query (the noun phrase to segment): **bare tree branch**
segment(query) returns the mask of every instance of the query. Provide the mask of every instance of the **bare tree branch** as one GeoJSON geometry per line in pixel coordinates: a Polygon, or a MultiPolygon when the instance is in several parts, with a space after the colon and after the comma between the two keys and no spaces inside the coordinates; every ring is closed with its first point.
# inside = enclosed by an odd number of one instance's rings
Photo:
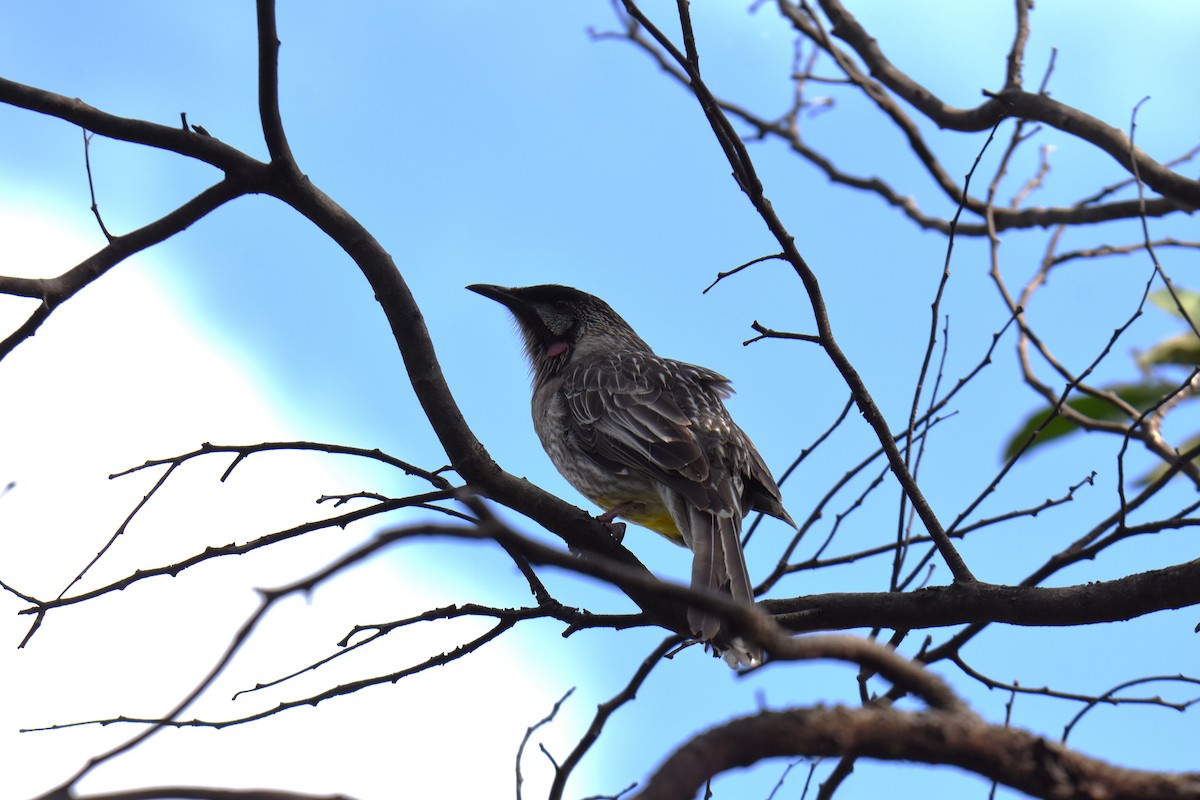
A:
{"type": "Polygon", "coordinates": [[[930,587],[916,592],[857,592],[809,595],[795,598],[761,601],[759,605],[780,624],[794,631],[845,629],[873,626],[898,629],[935,627],[968,623],[999,623],[1033,626],[1085,625],[1127,620],[1164,610],[1200,605],[1200,560],[1116,579],[1066,587],[1002,586],[977,582],[963,586],[930,587]]]}
{"type": "Polygon", "coordinates": [[[707,780],[728,770],[749,765],[770,757],[855,755],[874,759],[912,761],[956,766],[1037,797],[1092,798],[1096,800],[1193,800],[1200,795],[1200,773],[1160,773],[1118,768],[1018,729],[991,725],[971,716],[939,712],[917,714],[882,708],[813,708],[763,712],[732,721],[698,735],[674,752],[651,777],[637,797],[641,800],[681,800],[694,797],[707,780]]]}

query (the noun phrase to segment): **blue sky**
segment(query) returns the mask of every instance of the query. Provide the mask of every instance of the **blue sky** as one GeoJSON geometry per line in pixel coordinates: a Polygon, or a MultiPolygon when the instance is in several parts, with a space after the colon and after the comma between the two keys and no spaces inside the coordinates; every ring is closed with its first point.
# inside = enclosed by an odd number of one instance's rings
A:
{"type": "MultiPolygon", "coordinates": [[[[702,295],[717,273],[777,249],[735,186],[694,101],[630,46],[590,41],[586,30],[614,28],[608,4],[600,2],[463,4],[287,2],[280,10],[282,108],[292,147],[309,178],[361,220],[389,250],[421,303],[448,379],[474,431],[504,468],[580,503],[535,444],[518,342],[501,308],[461,288],[470,283],[567,283],[603,296],[662,354],[710,366],[734,379],[732,410],[777,473],[836,416],[848,394],[819,350],[804,343],[742,345],[753,322],[810,333],[812,316],[797,279],[766,262],[702,295]]],[[[147,489],[146,477],[108,484],[107,473],[209,441],[248,442],[288,436],[379,448],[428,468],[446,460],[418,412],[383,318],[351,261],[294,213],[269,198],[242,198],[84,292],[0,367],[6,417],[29,421],[0,440],[16,490],[0,499],[6,581],[53,594],[147,489]]],[[[542,730],[559,756],[659,639],[654,631],[579,634],[564,641],[549,624],[510,635],[475,665],[461,665],[286,717],[265,730],[165,733],[140,753],[97,774],[93,790],[158,781],[260,784],[385,798],[399,762],[415,789],[446,774],[435,766],[450,737],[480,759],[461,795],[509,784],[516,742],[570,686],[579,687],[557,723],[542,730]],[[489,708],[499,694],[511,705],[461,719],[447,708],[489,708]],[[278,741],[247,763],[247,741],[278,741]],[[321,769],[360,753],[356,769],[321,769]],[[368,736],[326,736],[336,725],[368,736]]],[[[180,113],[228,143],[264,157],[255,109],[253,12],[248,3],[205,7],[134,1],[115,6],[7,3],[0,38],[0,75],[81,99],[110,112],[176,125],[180,113]]],[[[34,683],[10,728],[110,714],[159,712],[190,687],[253,604],[252,587],[292,581],[371,532],[365,528],[153,587],[51,621],[29,649],[0,659],[34,683]],[[83,642],[90,670],[47,671],[83,642]]],[[[894,427],[905,420],[946,245],[869,199],[836,187],[774,143],[751,147],[769,195],[822,282],[836,333],[894,427]]],[[[1196,5],[1060,2],[1038,4],[1025,75],[1036,86],[1053,47],[1060,48],[1050,91],[1123,129],[1142,96],[1137,142],[1161,160],[1193,146],[1196,5]]],[[[399,548],[349,581],[285,609],[212,702],[212,714],[238,713],[228,695],[320,657],[352,624],[400,617],[442,602],[526,603],[519,580],[498,554],[482,547],[428,545],[399,548]]],[[[743,682],[694,650],[657,669],[638,704],[617,714],[572,793],[613,792],[643,775],[688,732],[758,707],[855,700],[854,671],[824,664],[770,671],[743,682]]],[[[114,573],[313,515],[312,498],[339,490],[416,491],[415,483],[347,463],[295,458],[248,465],[233,488],[215,483],[223,466],[199,467],[103,565],[114,573]]],[[[0,107],[0,203],[13,223],[4,240],[6,273],[55,274],[103,242],[90,215],[80,131],[59,122],[0,107]]],[[[1199,656],[1188,615],[1158,615],[1096,632],[997,628],[966,654],[996,678],[1093,693],[1140,674],[1187,672],[1199,656]]],[[[924,2],[899,19],[890,3],[854,9],[896,63],[961,107],[998,85],[1011,30],[1011,3],[924,2]]],[[[1094,437],[1032,457],[979,512],[984,516],[1058,495],[1096,468],[1099,482],[1074,506],[975,540],[965,554],[983,580],[1012,581],[1071,540],[1113,501],[1114,443],[1094,437]]],[[[992,479],[1003,439],[1038,401],[1017,382],[1010,339],[934,441],[922,478],[938,513],[950,519],[992,479]]],[[[768,115],[786,109],[792,38],[771,8],[695,7],[702,66],[713,89],[768,115]]],[[[1031,311],[1067,364],[1084,365],[1132,311],[1150,264],[1136,256],[1062,270],[1031,311]]],[[[122,232],[152,220],[219,178],[211,167],[99,138],[90,147],[99,203],[109,228],[122,232]]],[[[933,213],[950,214],[949,204],[908,161],[905,142],[858,101],[840,96],[836,110],[802,119],[806,138],[855,173],[883,175],[933,213]]],[[[1144,766],[1192,767],[1195,718],[1155,708],[1098,712],[1072,736],[1082,749],[1144,766]],[[1146,718],[1150,736],[1116,740],[1114,722],[1146,718]]],[[[944,310],[952,319],[948,382],[973,367],[1005,320],[980,242],[958,241],[944,310]]],[[[129,729],[82,730],[5,739],[35,769],[0,796],[27,797],[129,729]]],[[[1122,177],[1116,165],[1047,131],[1038,141],[1059,147],[1038,204],[1063,203],[1122,177]]],[[[871,445],[868,428],[855,419],[784,488],[795,517],[871,445]]],[[[949,772],[861,765],[839,797],[876,797],[882,780],[896,791],[987,791],[949,772]]],[[[1056,577],[1064,585],[1182,561],[1180,536],[1135,545],[1056,577]]],[[[778,594],[880,588],[887,564],[873,563],[782,582],[778,594]]],[[[844,550],[889,538],[896,522],[892,487],[849,518],[844,550]]],[[[466,626],[445,626],[409,638],[360,670],[389,669],[464,639],[466,626]]],[[[626,541],[655,572],[684,579],[687,554],[639,530],[626,541]]],[[[1020,697],[1013,721],[1056,737],[1075,706],[1020,697]]],[[[1006,234],[1003,261],[1015,286],[1033,270],[1045,233],[1006,234]]],[[[564,602],[622,611],[628,602],[570,575],[548,576],[564,602]]],[[[983,138],[929,130],[952,175],[966,174],[983,138]]],[[[1150,311],[1119,352],[1174,332],[1173,320],[1150,311]]],[[[728,779],[731,795],[769,792],[783,766],[728,779]]],[[[1005,696],[957,679],[987,719],[1002,720],[1005,696]]],[[[1194,257],[1165,253],[1166,267],[1182,285],[1200,288],[1194,257]]],[[[1134,378],[1132,360],[1118,354],[1102,370],[1101,380],[1134,378]]],[[[1013,166],[1007,197],[1037,164],[1033,146],[1013,166]]],[[[1191,220],[1152,224],[1155,234],[1196,238],[1191,220]]],[[[1098,241],[1136,241],[1136,225],[1108,229],[1098,241]]],[[[751,572],[766,573],[775,551],[750,550],[751,572]]],[[[330,679],[322,675],[263,700],[272,703],[330,679]]],[[[533,794],[549,772],[535,756],[528,770],[533,794]]],[[[653,3],[647,13],[668,21],[674,3],[653,3]]],[[[992,148],[980,169],[990,179],[1000,148],[992,148]]],[[[2,628],[14,644],[22,621],[2,628]]]]}

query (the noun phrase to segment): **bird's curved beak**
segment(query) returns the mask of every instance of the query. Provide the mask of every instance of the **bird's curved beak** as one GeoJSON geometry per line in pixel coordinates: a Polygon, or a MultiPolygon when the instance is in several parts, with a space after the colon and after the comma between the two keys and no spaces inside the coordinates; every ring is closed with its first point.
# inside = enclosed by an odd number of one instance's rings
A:
{"type": "Polygon", "coordinates": [[[504,287],[496,285],[482,284],[474,284],[464,287],[468,290],[497,301],[506,304],[513,299],[511,291],[504,287]]]}
{"type": "Polygon", "coordinates": [[[528,317],[537,318],[536,313],[529,303],[521,297],[512,289],[496,285],[482,284],[474,284],[466,287],[467,289],[497,302],[503,305],[520,318],[528,317]]]}

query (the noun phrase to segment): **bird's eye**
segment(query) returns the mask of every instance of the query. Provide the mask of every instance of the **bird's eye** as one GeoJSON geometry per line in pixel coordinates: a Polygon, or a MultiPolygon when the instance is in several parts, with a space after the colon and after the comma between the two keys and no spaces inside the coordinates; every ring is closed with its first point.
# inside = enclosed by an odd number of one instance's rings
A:
{"type": "Polygon", "coordinates": [[[554,310],[564,314],[570,312],[571,308],[569,301],[563,300],[558,300],[553,303],[554,310]]]}

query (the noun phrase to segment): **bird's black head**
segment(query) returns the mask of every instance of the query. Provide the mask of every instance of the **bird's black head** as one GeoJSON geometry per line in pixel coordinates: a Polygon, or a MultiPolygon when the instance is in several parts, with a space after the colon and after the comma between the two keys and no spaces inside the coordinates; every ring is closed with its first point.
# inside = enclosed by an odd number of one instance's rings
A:
{"type": "Polygon", "coordinates": [[[543,380],[579,358],[621,347],[650,350],[625,321],[603,300],[574,288],[557,285],[544,285],[511,288],[481,284],[466,287],[472,291],[499,302],[510,310],[518,324],[536,380],[543,380]]]}

